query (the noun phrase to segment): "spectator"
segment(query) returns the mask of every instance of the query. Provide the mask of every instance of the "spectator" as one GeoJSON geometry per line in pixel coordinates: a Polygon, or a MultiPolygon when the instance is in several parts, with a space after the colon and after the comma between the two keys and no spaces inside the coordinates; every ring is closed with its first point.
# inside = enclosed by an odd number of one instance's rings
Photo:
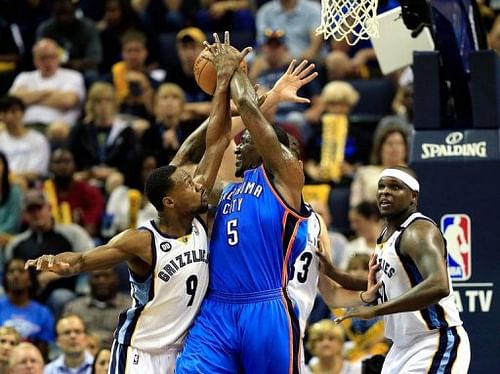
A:
{"type": "Polygon", "coordinates": [[[114,88],[110,83],[98,82],[92,85],[89,92],[85,109],[85,119],[73,128],[68,138],[68,147],[74,155],[77,170],[84,171],[84,179],[94,178],[103,183],[112,172],[117,171],[125,172],[136,155],[137,141],[133,130],[127,121],[118,115],[118,100],[114,88]]]}
{"type": "Polygon", "coordinates": [[[86,339],[86,326],[80,317],[73,314],[63,316],[59,319],[56,325],[57,339],[57,345],[61,352],[60,356],[45,366],[44,374],[76,373],[81,374],[91,374],[94,358],[86,349],[87,344],[86,339]]]}
{"type": "MultiPolygon", "coordinates": [[[[343,116],[348,116],[359,100],[359,93],[348,82],[333,81],[324,86],[321,94],[322,110],[319,111],[325,114],[331,114],[343,116]]],[[[331,182],[331,177],[328,171],[328,165],[322,164],[322,149],[325,143],[326,138],[323,134],[325,125],[322,117],[321,121],[310,125],[311,134],[305,150],[306,160],[304,167],[306,177],[315,182],[331,182]]],[[[339,146],[344,146],[344,155],[343,160],[339,165],[341,177],[350,181],[360,161],[358,138],[352,129],[349,126],[345,138],[340,137],[335,139],[339,146]]]]}
{"type": "Polygon", "coordinates": [[[157,38],[147,22],[143,22],[131,5],[130,0],[104,0],[104,15],[101,21],[97,25],[103,50],[103,58],[99,69],[101,74],[105,74],[109,72],[114,64],[120,61],[122,57],[122,46],[121,39],[127,32],[138,31],[145,33],[147,35],[146,48],[148,52],[148,57],[146,61],[149,69],[153,65],[157,66],[157,38]]]}
{"type": "Polygon", "coordinates": [[[50,169],[52,177],[44,182],[44,189],[49,199],[51,205],[53,217],[58,224],[64,224],[75,223],[84,227],[91,237],[97,237],[101,216],[104,210],[104,199],[100,190],[85,181],[75,179],[75,163],[73,155],[69,149],[59,148],[54,151],[51,158],[50,169]]]}
{"type": "MultiPolygon", "coordinates": [[[[21,62],[23,48],[22,39],[20,44],[18,39],[17,43],[13,33],[19,33],[19,28],[17,24],[13,23],[9,24],[7,20],[0,16],[0,39],[3,43],[0,43],[0,95],[8,91],[8,90],[21,67],[21,62]]],[[[3,15],[0,10],[0,14],[3,15]]]]}
{"type": "Polygon", "coordinates": [[[43,135],[36,131],[25,128],[23,121],[23,115],[25,111],[25,106],[22,100],[13,96],[4,96],[0,101],[0,121],[5,124],[5,130],[0,133],[0,150],[5,153],[9,163],[10,169],[17,177],[29,181],[33,181],[47,174],[48,161],[50,150],[49,144],[43,135]]]}
{"type": "Polygon", "coordinates": [[[64,64],[69,68],[77,70],[84,74],[88,82],[91,82],[97,78],[97,69],[102,57],[102,49],[98,33],[95,25],[93,21],[85,17],[76,18],[73,0],[54,0],[52,17],[41,24],[37,30],[37,39],[46,38],[50,38],[57,41],[64,51],[64,64]]]}
{"type": "Polygon", "coordinates": [[[155,97],[154,110],[155,119],[151,125],[144,133],[141,140],[142,148],[155,153],[159,155],[160,164],[168,164],[176,153],[182,143],[199,125],[199,121],[188,120],[184,120],[182,116],[186,102],[186,98],[183,89],[174,83],[164,83],[158,89],[155,97]]]}
{"type": "Polygon", "coordinates": [[[27,373],[34,374],[43,374],[44,370],[44,361],[42,355],[40,351],[37,347],[30,343],[26,342],[22,342],[13,349],[9,362],[9,374],[23,374],[27,373]]]}
{"type": "Polygon", "coordinates": [[[119,288],[119,278],[116,269],[107,269],[91,272],[89,282],[91,291],[89,296],[83,296],[76,299],[67,304],[64,310],[65,314],[77,314],[84,321],[86,328],[99,337],[102,346],[111,347],[113,339],[113,332],[121,312],[130,306],[131,301],[130,297],[118,292],[119,288]]]}
{"type": "Polygon", "coordinates": [[[109,348],[102,348],[96,353],[92,369],[92,374],[107,374],[108,372],[109,364],[110,362],[111,352],[109,348]]]}
{"type": "Polygon", "coordinates": [[[152,171],[159,166],[157,158],[152,154],[145,152],[138,159],[137,165],[133,164],[130,168],[130,172],[126,174],[126,184],[118,186],[112,190],[106,205],[105,224],[102,231],[103,237],[110,238],[119,232],[131,228],[135,228],[139,227],[153,219],[157,219],[157,211],[142,192],[145,181],[152,171]]]}
{"type": "Polygon", "coordinates": [[[257,42],[259,46],[265,44],[265,30],[270,28],[275,30],[279,29],[284,31],[287,36],[286,41],[290,55],[294,58],[301,59],[313,60],[318,58],[323,42],[323,37],[320,35],[316,35],[315,30],[321,22],[321,7],[318,2],[309,0],[272,0],[263,5],[258,9],[256,14],[257,42]]]}
{"type": "Polygon", "coordinates": [[[36,277],[34,273],[24,269],[24,260],[20,258],[14,258],[6,262],[3,278],[3,285],[6,295],[0,297],[0,326],[9,326],[15,328],[19,333],[22,338],[34,342],[45,355],[48,351],[48,344],[54,341],[54,320],[52,315],[48,308],[38,302],[34,301],[33,296],[37,286],[36,277]]]}
{"type": "Polygon", "coordinates": [[[101,341],[98,335],[91,331],[87,333],[87,349],[95,358],[97,354],[97,353],[101,348],[101,341]]]}
{"type": "MultiPolygon", "coordinates": [[[[93,247],[93,241],[83,228],[75,224],[55,224],[52,217],[50,204],[42,191],[30,190],[25,194],[25,217],[28,227],[26,231],[13,237],[7,246],[5,251],[7,259],[13,257],[25,260],[38,257],[43,254],[57,254],[62,252],[73,251],[77,252],[93,247]]],[[[61,311],[63,306],[74,297],[76,277],[62,279],[58,276],[51,273],[38,273],[37,277],[39,286],[37,290],[39,299],[45,302],[57,317],[61,311]]]]}
{"type": "Polygon", "coordinates": [[[13,348],[19,344],[20,340],[20,335],[14,327],[8,326],[0,327],[0,374],[7,374],[8,370],[9,359],[11,355],[13,348]]]}
{"type": "Polygon", "coordinates": [[[176,36],[176,47],[179,60],[179,64],[168,68],[165,82],[174,83],[181,87],[184,91],[186,96],[186,104],[184,108],[183,119],[198,120],[203,120],[209,115],[211,107],[211,97],[207,94],[203,92],[196,82],[193,70],[194,64],[198,56],[204,48],[202,43],[207,40],[206,36],[200,29],[193,27],[188,27],[180,31],[176,36]]]}
{"type": "Polygon", "coordinates": [[[310,361],[308,365],[312,373],[338,373],[361,374],[361,364],[353,364],[347,361],[343,357],[343,349],[345,338],[345,334],[343,328],[335,324],[332,320],[324,319],[310,326],[308,330],[308,339],[306,347],[314,356],[310,361]]]}
{"type": "Polygon", "coordinates": [[[22,193],[18,185],[12,184],[9,180],[9,165],[6,157],[4,153],[0,151],[0,248],[4,247],[8,242],[13,234],[17,234],[20,227],[22,207],[22,193]]]}
{"type": "Polygon", "coordinates": [[[384,118],[380,123],[374,134],[371,158],[371,164],[359,167],[351,184],[350,201],[350,205],[352,208],[363,201],[376,202],[379,174],[385,168],[406,165],[409,153],[409,129],[408,125],[395,116],[384,118]]]}
{"type": "Polygon", "coordinates": [[[23,100],[27,107],[24,117],[24,122],[28,124],[39,124],[43,129],[55,121],[61,121],[70,126],[74,125],[80,114],[79,106],[84,101],[85,89],[82,75],[77,71],[60,67],[60,60],[59,47],[55,41],[51,39],[43,38],[36,43],[33,48],[33,57],[36,70],[21,73],[16,77],[9,93],[23,100]]]}
{"type": "Polygon", "coordinates": [[[160,82],[153,78],[148,72],[145,64],[148,53],[146,42],[146,36],[142,33],[135,31],[131,31],[124,34],[121,40],[123,61],[118,62],[112,66],[111,73],[111,79],[115,87],[118,99],[120,103],[120,112],[130,114],[142,118],[149,118],[153,111],[153,101],[155,90],[159,86],[160,82]]]}
{"type": "Polygon", "coordinates": [[[341,266],[342,269],[346,269],[347,265],[353,256],[357,254],[362,254],[371,255],[375,247],[381,230],[379,210],[375,202],[362,202],[349,210],[349,220],[351,228],[357,237],[346,245],[346,255],[341,266]]]}

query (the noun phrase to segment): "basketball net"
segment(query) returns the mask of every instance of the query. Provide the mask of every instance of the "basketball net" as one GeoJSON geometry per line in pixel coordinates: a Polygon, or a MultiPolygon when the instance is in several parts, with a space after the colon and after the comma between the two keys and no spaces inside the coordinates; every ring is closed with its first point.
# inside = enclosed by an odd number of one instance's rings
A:
{"type": "Polygon", "coordinates": [[[345,40],[349,45],[354,45],[360,40],[372,37],[378,37],[378,26],[376,18],[378,4],[378,0],[321,0],[322,6],[321,24],[316,30],[317,35],[322,34],[325,40],[332,36],[337,41],[345,40]]]}

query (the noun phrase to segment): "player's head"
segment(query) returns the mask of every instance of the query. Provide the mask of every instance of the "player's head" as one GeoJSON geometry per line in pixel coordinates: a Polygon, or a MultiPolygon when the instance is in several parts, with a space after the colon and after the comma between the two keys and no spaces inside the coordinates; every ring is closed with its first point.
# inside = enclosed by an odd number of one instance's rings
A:
{"type": "Polygon", "coordinates": [[[145,193],[147,197],[160,214],[168,210],[175,210],[177,214],[181,214],[185,213],[193,215],[206,212],[208,208],[208,201],[206,192],[202,185],[194,181],[191,175],[182,168],[178,168],[172,165],[167,165],[156,169],[150,174],[145,183],[145,193]]]}
{"type": "Polygon", "coordinates": [[[417,203],[420,187],[415,172],[411,169],[405,166],[398,166],[387,168],[382,171],[379,177],[377,196],[377,203],[382,217],[388,218],[398,216],[407,212],[416,210],[417,203]]]}
{"type": "MultiPolygon", "coordinates": [[[[256,167],[262,163],[262,159],[253,141],[249,131],[245,130],[242,135],[240,144],[236,148],[235,152],[236,156],[236,169],[235,173],[236,177],[242,177],[245,171],[256,167]]],[[[301,154],[298,146],[298,141],[281,128],[277,126],[272,126],[278,138],[279,142],[292,152],[296,156],[301,154]],[[294,141],[290,141],[292,138],[294,141]]]]}

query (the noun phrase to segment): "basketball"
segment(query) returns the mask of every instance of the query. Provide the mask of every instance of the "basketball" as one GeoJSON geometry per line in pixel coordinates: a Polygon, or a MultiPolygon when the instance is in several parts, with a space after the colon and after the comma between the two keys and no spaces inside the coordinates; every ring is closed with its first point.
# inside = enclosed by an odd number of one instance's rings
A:
{"type": "MultiPolygon", "coordinates": [[[[217,76],[216,69],[214,65],[210,60],[212,56],[208,49],[206,47],[199,55],[196,60],[193,68],[194,72],[194,76],[197,83],[200,88],[206,93],[210,95],[213,95],[215,91],[217,80],[217,76]]],[[[247,65],[244,59],[240,64],[241,69],[247,74],[247,65]]]]}

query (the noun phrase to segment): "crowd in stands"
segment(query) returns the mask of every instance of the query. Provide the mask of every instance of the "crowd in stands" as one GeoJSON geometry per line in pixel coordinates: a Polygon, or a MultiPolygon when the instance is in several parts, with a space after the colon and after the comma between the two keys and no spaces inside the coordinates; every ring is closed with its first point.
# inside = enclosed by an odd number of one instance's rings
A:
{"type": "MultiPolygon", "coordinates": [[[[3,279],[0,294],[0,374],[22,365],[33,365],[35,372],[55,372],[103,373],[109,361],[109,348],[119,312],[129,305],[127,274],[120,268],[100,271],[78,277],[61,279],[49,273],[37,274],[24,270],[24,261],[41,255],[83,250],[103,242],[124,229],[137,227],[156,216],[156,211],[143,194],[143,182],[153,169],[169,162],[182,143],[210,113],[211,97],[201,90],[194,79],[193,66],[205,40],[211,41],[213,32],[229,31],[235,47],[254,46],[254,51],[248,59],[249,75],[262,93],[274,85],[293,58],[313,61],[320,76],[298,94],[311,99],[311,104],[283,103],[277,108],[273,121],[299,139],[307,185],[304,198],[323,216],[329,228],[335,264],[349,271],[367,271],[368,260],[381,227],[375,200],[378,174],[385,167],[406,164],[410,152],[413,114],[411,68],[383,77],[369,40],[355,44],[325,41],[314,33],[322,18],[319,0],[3,0],[0,4],[0,181],[0,273],[3,279]]],[[[319,300],[310,320],[307,347],[312,372],[355,373],[364,358],[387,352],[387,344],[381,335],[380,321],[352,321],[337,327],[331,320],[343,310],[331,311],[319,300]]],[[[500,53],[500,10],[489,7],[489,1],[479,1],[490,48],[500,53]]],[[[379,0],[379,13],[400,5],[397,0],[379,0]]]]}

